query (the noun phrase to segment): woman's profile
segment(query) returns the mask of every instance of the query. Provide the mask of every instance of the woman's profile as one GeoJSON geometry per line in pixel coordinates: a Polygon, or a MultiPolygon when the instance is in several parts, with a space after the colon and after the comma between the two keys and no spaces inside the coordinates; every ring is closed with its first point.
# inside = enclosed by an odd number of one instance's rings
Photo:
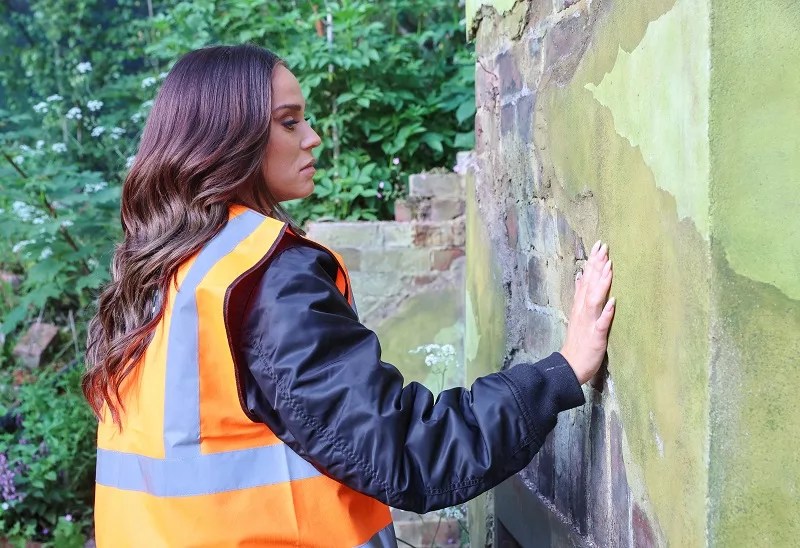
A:
{"type": "Polygon", "coordinates": [[[581,385],[597,373],[605,353],[615,300],[607,300],[613,274],[606,245],[596,244],[578,281],[564,347],[538,363],[524,363],[478,379],[471,387],[449,389],[436,396],[418,383],[407,384],[395,367],[382,361],[378,337],[359,322],[345,265],[335,253],[305,238],[279,205],[282,201],[308,197],[313,191],[314,155],[321,139],[304,118],[305,101],[296,77],[276,55],[253,45],[209,47],[186,54],[169,72],[149,114],[135,160],[123,185],[121,214],[124,236],[112,259],[112,281],[104,290],[90,326],[84,392],[99,419],[95,522],[98,546],[396,546],[389,506],[420,512],[460,504],[497,485],[529,463],[556,422],[557,413],[585,403],[581,385]]]}

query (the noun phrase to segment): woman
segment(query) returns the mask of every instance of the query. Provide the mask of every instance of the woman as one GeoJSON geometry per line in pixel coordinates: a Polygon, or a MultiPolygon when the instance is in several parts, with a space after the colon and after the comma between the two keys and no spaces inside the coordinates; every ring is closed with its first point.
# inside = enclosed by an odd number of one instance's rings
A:
{"type": "Polygon", "coordinates": [[[453,388],[435,397],[418,383],[405,386],[397,369],[381,360],[376,336],[357,321],[344,264],[328,250],[303,238],[280,207],[280,202],[313,193],[314,149],[321,141],[304,118],[305,102],[296,78],[274,54],[251,45],[201,49],[184,56],[169,73],[154,103],[122,195],[124,240],[113,255],[113,280],[100,297],[98,314],[91,322],[84,391],[99,419],[95,535],[100,546],[395,546],[389,506],[421,512],[465,502],[525,467],[544,441],[559,412],[585,403],[581,387],[599,368],[606,349],[608,329],[614,312],[613,300],[603,307],[613,278],[606,246],[595,245],[577,289],[564,348],[539,363],[522,365],[478,379],[470,389],[453,388]]]}

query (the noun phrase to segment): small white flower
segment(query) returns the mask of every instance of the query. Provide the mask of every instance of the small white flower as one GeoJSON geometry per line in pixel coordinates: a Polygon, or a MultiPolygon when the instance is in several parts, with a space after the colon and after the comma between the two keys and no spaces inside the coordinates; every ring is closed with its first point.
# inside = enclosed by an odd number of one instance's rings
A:
{"type": "Polygon", "coordinates": [[[21,155],[18,155],[14,157],[13,160],[15,164],[21,164],[23,163],[25,158],[21,155]]]}
{"type": "Polygon", "coordinates": [[[106,181],[100,181],[96,183],[87,183],[84,188],[84,193],[93,193],[105,189],[108,185],[106,181]]]}
{"type": "Polygon", "coordinates": [[[32,152],[32,148],[27,145],[23,144],[19,146],[19,149],[25,153],[28,153],[32,152]]]}
{"type": "Polygon", "coordinates": [[[36,225],[40,225],[45,223],[44,222],[46,221],[46,218],[42,216],[38,216],[32,219],[32,224],[36,225]]]}
{"type": "Polygon", "coordinates": [[[147,109],[151,108],[153,105],[154,101],[151,99],[152,100],[148,100],[142,103],[141,107],[147,109]]]}
{"type": "Polygon", "coordinates": [[[130,169],[132,166],[135,160],[135,156],[131,156],[126,159],[126,169],[130,169]]]}
{"type": "Polygon", "coordinates": [[[116,126],[111,129],[111,138],[116,140],[120,138],[120,136],[124,135],[125,131],[123,128],[117,127],[116,126]]]}
{"type": "Polygon", "coordinates": [[[89,258],[87,261],[87,265],[92,269],[96,268],[99,264],[97,260],[93,258],[89,258]]]}
{"type": "Polygon", "coordinates": [[[3,502],[1,506],[3,510],[8,510],[9,506],[9,504],[5,502],[3,502]]]}
{"type": "Polygon", "coordinates": [[[32,240],[24,240],[15,244],[12,248],[12,252],[16,254],[17,253],[18,253],[33,242],[32,240]]]}
{"type": "Polygon", "coordinates": [[[27,221],[31,219],[36,209],[24,202],[20,201],[15,201],[11,204],[15,215],[22,221],[27,221]]]}
{"type": "Polygon", "coordinates": [[[51,147],[52,152],[61,153],[66,152],[67,148],[66,144],[62,143],[54,143],[51,147]]]}
{"type": "Polygon", "coordinates": [[[47,102],[55,102],[63,100],[62,96],[58,94],[49,95],[46,99],[47,102]]]}
{"type": "Polygon", "coordinates": [[[103,101],[97,100],[91,100],[87,102],[87,108],[92,112],[100,110],[104,104],[103,101]]]}
{"type": "Polygon", "coordinates": [[[74,223],[72,220],[68,219],[62,221],[60,226],[64,228],[68,228],[74,225],[74,223]]]}
{"type": "Polygon", "coordinates": [[[44,260],[48,258],[52,255],[52,249],[49,247],[45,247],[41,252],[39,258],[40,260],[44,260]]]}
{"type": "Polygon", "coordinates": [[[37,150],[41,150],[43,147],[45,143],[45,141],[43,140],[37,140],[36,144],[36,148],[37,150]]]}
{"type": "Polygon", "coordinates": [[[142,118],[142,114],[138,112],[135,112],[130,118],[131,121],[135,123],[138,123],[142,118]]]}
{"type": "Polygon", "coordinates": [[[72,107],[66,114],[66,118],[71,119],[78,119],[78,120],[82,118],[82,113],[80,108],[78,107],[72,107]]]}
{"type": "Polygon", "coordinates": [[[141,85],[142,88],[147,88],[152,86],[156,84],[156,79],[153,77],[147,77],[142,80],[141,85]]]}
{"type": "Polygon", "coordinates": [[[91,134],[92,137],[98,137],[104,133],[105,129],[103,126],[96,126],[96,127],[92,129],[91,134]]]}
{"type": "Polygon", "coordinates": [[[396,158],[393,158],[392,163],[395,165],[399,165],[400,163],[400,159],[398,157],[394,157],[396,158]]]}
{"type": "Polygon", "coordinates": [[[161,72],[160,74],[159,72],[158,78],[162,80],[166,78],[168,74],[167,72],[161,72]]]}
{"type": "Polygon", "coordinates": [[[76,71],[81,74],[84,74],[92,71],[92,66],[90,62],[80,62],[76,67],[76,71]]]}
{"type": "Polygon", "coordinates": [[[33,110],[38,113],[42,114],[48,112],[48,104],[45,102],[40,102],[33,106],[33,110]]]}

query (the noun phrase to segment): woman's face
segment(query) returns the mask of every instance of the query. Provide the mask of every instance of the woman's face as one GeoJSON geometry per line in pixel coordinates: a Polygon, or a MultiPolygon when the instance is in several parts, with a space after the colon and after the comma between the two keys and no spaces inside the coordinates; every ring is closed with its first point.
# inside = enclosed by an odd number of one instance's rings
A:
{"type": "Polygon", "coordinates": [[[320,138],[304,118],[305,101],[299,83],[293,74],[284,65],[278,65],[273,73],[272,86],[272,110],[269,136],[262,167],[262,173],[268,189],[274,198],[279,202],[309,196],[314,190],[313,176],[315,172],[312,150],[321,144],[320,138]]]}

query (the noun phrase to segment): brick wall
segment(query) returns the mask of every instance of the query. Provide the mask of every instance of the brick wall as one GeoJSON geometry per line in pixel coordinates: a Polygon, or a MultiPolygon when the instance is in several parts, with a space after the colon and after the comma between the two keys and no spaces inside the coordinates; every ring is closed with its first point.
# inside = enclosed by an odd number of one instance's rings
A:
{"type": "Polygon", "coordinates": [[[410,352],[422,344],[453,344],[457,351],[459,364],[447,373],[447,386],[463,383],[463,278],[465,240],[464,201],[464,181],[461,175],[451,172],[438,172],[410,176],[408,200],[396,204],[396,221],[368,222],[331,222],[311,223],[308,228],[309,237],[332,248],[342,255],[350,273],[360,320],[377,332],[384,351],[384,359],[397,366],[409,380],[424,382],[436,390],[436,380],[424,364],[424,354],[410,352]]]}

